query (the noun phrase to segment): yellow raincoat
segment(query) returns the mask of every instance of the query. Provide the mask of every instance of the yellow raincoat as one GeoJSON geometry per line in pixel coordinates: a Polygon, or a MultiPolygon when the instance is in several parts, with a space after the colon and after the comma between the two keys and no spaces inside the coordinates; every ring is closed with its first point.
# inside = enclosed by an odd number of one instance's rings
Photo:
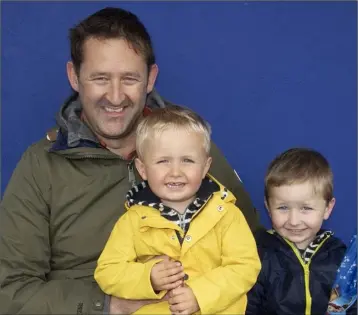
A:
{"type": "MultiPolygon", "coordinates": [[[[205,205],[193,217],[188,230],[181,246],[176,235],[175,229],[183,236],[183,230],[176,224],[162,217],[159,210],[148,206],[134,205],[118,220],[98,261],[98,265],[95,271],[95,279],[106,294],[128,299],[160,299],[165,295],[166,291],[156,294],[151,286],[150,275],[152,267],[161,259],[152,259],[158,255],[166,255],[181,262],[184,267],[184,272],[190,277],[185,282],[193,291],[200,307],[200,314],[244,314],[247,302],[246,294],[256,282],[261,266],[255,241],[250,229],[242,213],[235,205],[235,197],[228,191],[224,192],[224,187],[211,177],[209,178],[219,185],[220,189],[212,194],[205,205]]],[[[167,301],[145,305],[133,314],[171,314],[167,301]]]]}

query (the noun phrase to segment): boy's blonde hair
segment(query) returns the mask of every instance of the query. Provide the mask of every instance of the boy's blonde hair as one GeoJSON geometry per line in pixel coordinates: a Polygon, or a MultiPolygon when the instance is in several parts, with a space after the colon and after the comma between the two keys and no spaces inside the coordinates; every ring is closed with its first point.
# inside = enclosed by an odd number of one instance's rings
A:
{"type": "Polygon", "coordinates": [[[152,112],[141,121],[137,128],[136,135],[136,150],[139,157],[143,157],[143,151],[144,143],[155,135],[171,128],[176,129],[183,128],[188,131],[195,132],[202,134],[204,139],[203,146],[205,151],[209,156],[211,142],[210,138],[211,134],[211,128],[209,124],[195,112],[187,108],[175,105],[173,105],[166,107],[153,109],[152,112]]]}
{"type": "Polygon", "coordinates": [[[275,158],[269,165],[265,178],[265,197],[267,204],[269,201],[269,195],[272,187],[278,187],[284,185],[288,185],[296,183],[302,183],[308,181],[314,185],[315,193],[320,193],[328,204],[333,198],[333,175],[328,162],[324,156],[315,150],[304,148],[293,148],[284,152],[275,158]]]}

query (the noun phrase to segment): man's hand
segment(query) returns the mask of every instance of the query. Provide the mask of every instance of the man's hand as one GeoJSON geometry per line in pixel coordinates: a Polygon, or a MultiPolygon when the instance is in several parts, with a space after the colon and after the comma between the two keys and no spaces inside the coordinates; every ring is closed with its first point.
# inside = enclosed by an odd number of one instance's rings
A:
{"type": "Polygon", "coordinates": [[[166,294],[162,299],[158,300],[146,299],[148,300],[132,300],[117,298],[113,296],[110,297],[110,301],[109,312],[110,315],[124,315],[131,314],[135,312],[140,308],[146,305],[160,302],[168,300],[168,294],[166,294]]]}
{"type": "Polygon", "coordinates": [[[169,303],[172,314],[182,314],[189,315],[199,311],[200,307],[199,306],[196,298],[191,288],[185,285],[172,290],[169,293],[169,303]]]}
{"type": "Polygon", "coordinates": [[[179,287],[183,283],[183,279],[185,275],[183,267],[180,262],[175,261],[167,259],[154,265],[151,271],[150,279],[154,291],[170,290],[179,287]]]}

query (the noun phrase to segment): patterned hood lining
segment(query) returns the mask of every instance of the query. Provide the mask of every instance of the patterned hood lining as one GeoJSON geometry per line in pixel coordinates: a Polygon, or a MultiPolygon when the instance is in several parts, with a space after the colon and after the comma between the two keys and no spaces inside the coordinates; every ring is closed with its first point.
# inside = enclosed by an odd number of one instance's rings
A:
{"type": "MultiPolygon", "coordinates": [[[[191,203],[183,214],[178,213],[176,210],[163,205],[160,200],[152,191],[148,185],[147,181],[144,181],[138,185],[129,190],[126,197],[127,197],[128,206],[137,205],[148,206],[159,210],[162,216],[171,221],[175,222],[186,233],[189,227],[191,220],[195,213],[199,211],[206,202],[212,195],[215,192],[220,190],[220,186],[210,179],[211,178],[205,177],[196,195],[196,199],[191,203]]],[[[228,194],[227,189],[222,189],[222,199],[224,200],[228,194]]]]}
{"type": "MultiPolygon", "coordinates": [[[[301,257],[305,263],[306,264],[310,261],[313,255],[314,254],[321,243],[334,234],[332,231],[326,231],[320,230],[317,234],[313,241],[309,244],[305,250],[301,250],[297,248],[299,251],[301,255],[301,257]]],[[[273,233],[282,238],[274,229],[273,233]]]]}

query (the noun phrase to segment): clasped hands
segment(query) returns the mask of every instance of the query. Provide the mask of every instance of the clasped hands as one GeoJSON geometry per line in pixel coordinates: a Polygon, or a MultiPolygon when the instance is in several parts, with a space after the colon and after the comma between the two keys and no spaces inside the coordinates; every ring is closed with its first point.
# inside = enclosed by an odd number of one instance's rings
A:
{"type": "Polygon", "coordinates": [[[199,311],[199,306],[197,300],[191,288],[184,284],[184,280],[186,276],[184,269],[181,263],[173,260],[166,256],[160,256],[156,258],[163,258],[163,260],[152,267],[150,278],[153,289],[157,292],[167,290],[168,292],[165,299],[168,300],[172,314],[182,314],[189,315],[199,311]]]}

